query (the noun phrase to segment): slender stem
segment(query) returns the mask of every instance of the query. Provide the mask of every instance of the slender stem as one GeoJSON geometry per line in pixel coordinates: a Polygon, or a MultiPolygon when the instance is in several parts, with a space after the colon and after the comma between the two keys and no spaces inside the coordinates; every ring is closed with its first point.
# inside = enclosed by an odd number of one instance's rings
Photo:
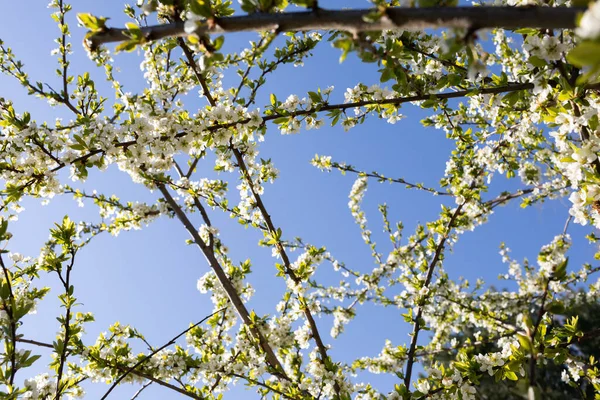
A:
{"type": "Polygon", "coordinates": [[[22,343],[31,344],[40,347],[50,348],[51,349],[55,347],[51,344],[38,341],[29,339],[22,338],[18,338],[17,341],[22,343]]]}
{"type": "Polygon", "coordinates": [[[149,386],[153,383],[152,381],[148,381],[132,396],[130,400],[134,400],[149,386]]]}
{"type": "MultiPolygon", "coordinates": [[[[168,388],[186,396],[193,398],[197,400],[204,400],[204,398],[198,396],[161,380],[151,375],[145,373],[141,371],[132,371],[131,373],[142,378],[147,379],[152,382],[168,388]]],[[[29,339],[22,338],[18,338],[17,341],[20,342],[34,345],[39,347],[50,348],[55,348],[52,344],[29,339]]],[[[95,362],[102,362],[107,364],[111,367],[124,371],[127,369],[125,367],[118,365],[114,365],[106,360],[90,356],[95,362]]]]}
{"type": "Polygon", "coordinates": [[[445,300],[457,305],[458,306],[473,313],[476,313],[484,317],[489,318],[496,324],[501,326],[505,329],[508,329],[513,331],[517,331],[518,329],[516,326],[501,318],[496,316],[477,308],[467,304],[465,304],[457,300],[451,298],[447,296],[438,294],[438,296],[445,300]]]}
{"type": "MultiPolygon", "coordinates": [[[[196,395],[192,393],[186,391],[173,385],[163,381],[153,376],[140,371],[132,371],[131,373],[138,376],[149,380],[160,385],[168,388],[178,392],[188,397],[198,400],[204,400],[204,398],[196,395]]],[[[17,341],[20,342],[34,345],[39,347],[50,348],[54,348],[53,344],[22,338],[18,338],[17,341]]],[[[114,365],[110,363],[106,360],[91,356],[90,357],[96,362],[100,362],[108,364],[110,367],[118,369],[122,371],[126,371],[126,368],[119,365],[114,365]]]]}
{"type": "Polygon", "coordinates": [[[58,157],[54,156],[50,150],[48,149],[41,143],[39,141],[35,136],[32,136],[32,140],[42,151],[45,154],[49,157],[59,165],[64,165],[64,164],[58,157]]]}
{"type": "Polygon", "coordinates": [[[12,288],[12,284],[8,269],[6,266],[2,257],[2,253],[0,253],[0,263],[9,292],[10,306],[4,299],[2,302],[3,308],[10,320],[10,340],[11,346],[6,346],[7,350],[12,347],[10,354],[10,359],[11,371],[9,380],[9,384],[13,386],[16,373],[16,344],[17,338],[16,333],[17,327],[16,322],[14,319],[13,307],[16,304],[12,288]]]}
{"type": "Polygon", "coordinates": [[[296,397],[292,397],[285,393],[277,389],[270,386],[265,383],[249,377],[235,373],[229,373],[229,375],[235,377],[246,380],[248,383],[263,387],[268,390],[278,394],[283,397],[287,399],[293,400],[297,400],[297,398],[296,397]]]}
{"type": "MultiPolygon", "coordinates": [[[[261,116],[262,120],[266,122],[271,121],[283,117],[294,117],[329,111],[338,110],[343,111],[349,109],[374,105],[385,105],[390,104],[397,105],[411,102],[422,101],[430,99],[442,100],[447,99],[459,98],[475,94],[495,94],[518,91],[529,90],[534,88],[533,83],[512,83],[502,86],[487,88],[480,88],[476,87],[460,91],[434,94],[424,94],[379,100],[365,100],[347,103],[329,104],[325,104],[312,110],[300,110],[289,113],[277,113],[261,116]]],[[[213,131],[220,129],[233,127],[239,124],[245,124],[251,121],[249,117],[235,122],[227,123],[219,123],[206,127],[206,130],[213,131]]],[[[104,152],[100,149],[92,151],[88,154],[73,160],[72,164],[83,161],[92,156],[104,152]]],[[[115,147],[128,147],[136,144],[136,140],[132,140],[115,144],[115,147]]],[[[187,136],[188,132],[179,132],[174,137],[179,138],[187,136]]]]}
{"type": "Polygon", "coordinates": [[[408,188],[413,188],[426,191],[432,193],[436,195],[453,196],[453,194],[449,192],[443,191],[439,191],[432,188],[426,187],[421,184],[416,183],[411,183],[401,178],[392,178],[386,177],[376,172],[367,173],[367,172],[357,170],[353,166],[349,165],[344,165],[334,162],[331,167],[344,172],[350,172],[358,174],[371,178],[375,178],[381,180],[381,181],[397,183],[405,185],[408,188]]]}
{"type": "MultiPolygon", "coordinates": [[[[205,398],[192,393],[185,390],[169,383],[156,378],[152,375],[144,372],[138,371],[132,371],[133,374],[146,379],[152,382],[160,385],[175,391],[185,396],[192,398],[196,400],[205,400],[205,398]]],[[[94,359],[97,361],[103,361],[111,367],[116,368],[122,371],[126,371],[126,367],[121,366],[112,364],[104,360],[94,359]]]]}
{"type": "MultiPolygon", "coordinates": [[[[238,98],[245,81],[253,67],[257,56],[259,53],[258,51],[252,53],[252,58],[246,63],[248,64],[246,69],[242,76],[238,86],[235,92],[235,94],[232,100],[232,104],[236,102],[238,98]]],[[[263,36],[260,40],[256,47],[258,49],[262,48],[265,37],[263,36]]],[[[269,40],[268,44],[272,43],[272,40],[269,40]]],[[[260,52],[262,55],[262,51],[260,52]]]]}
{"type": "Polygon", "coordinates": [[[116,380],[113,383],[107,391],[100,399],[105,400],[112,391],[126,376],[162,350],[172,345],[182,336],[191,330],[204,322],[213,316],[226,310],[226,308],[223,308],[205,317],[201,320],[188,328],[174,337],[169,341],[162,346],[156,349],[129,368],[116,380]]]}
{"type": "Polygon", "coordinates": [[[262,70],[261,74],[256,80],[256,85],[252,89],[248,99],[244,105],[244,107],[248,107],[254,103],[259,88],[267,81],[263,80],[266,75],[274,71],[279,65],[284,63],[295,56],[310,50],[310,46],[302,46],[287,54],[271,64],[270,66],[262,70]]]}
{"type": "MultiPolygon", "coordinates": [[[[546,280],[546,282],[542,296],[541,303],[537,316],[533,330],[530,333],[531,346],[531,350],[529,366],[529,387],[535,387],[536,383],[536,373],[537,355],[538,351],[535,347],[535,338],[543,317],[545,313],[545,306],[547,298],[549,294],[549,286],[552,279],[551,277],[546,280]]],[[[541,341],[541,346],[543,346],[543,341],[541,341]]],[[[543,352],[543,348],[539,350],[543,352]]]]}
{"type": "MultiPolygon", "coordinates": [[[[434,270],[440,258],[446,242],[449,236],[455,222],[461,211],[463,206],[466,203],[463,203],[458,206],[452,215],[446,227],[445,233],[436,247],[434,255],[428,267],[426,278],[424,283],[424,287],[428,287],[432,279],[434,270]]],[[[421,323],[421,319],[423,311],[423,306],[419,304],[417,313],[414,319],[414,325],[411,342],[407,358],[407,365],[404,380],[405,387],[408,389],[410,384],[415,356],[419,333],[422,328],[421,323]]]]}
{"type": "Polygon", "coordinates": [[[63,0],[59,0],[60,14],[60,28],[62,33],[61,36],[61,42],[60,44],[62,47],[61,51],[62,55],[62,59],[61,61],[62,65],[63,97],[67,106],[71,105],[70,104],[68,88],[68,72],[67,49],[67,43],[66,36],[64,28],[65,22],[65,11],[64,7],[63,0]]]}
{"type": "Polygon", "coordinates": [[[68,356],[67,354],[69,342],[71,338],[70,335],[70,330],[71,308],[70,279],[71,271],[74,264],[76,251],[72,248],[70,252],[71,256],[71,260],[66,272],[64,280],[59,270],[57,272],[60,279],[63,284],[65,292],[65,305],[66,309],[64,327],[65,331],[64,334],[63,345],[60,356],[57,374],[56,400],[60,399],[61,393],[61,381],[65,364],[68,356]]]}
{"type": "Polygon", "coordinates": [[[214,108],[216,102],[210,93],[207,83],[201,71],[197,68],[195,68],[195,61],[193,57],[193,53],[185,43],[185,42],[182,38],[178,38],[178,44],[182,49],[186,57],[188,65],[193,72],[197,79],[203,90],[203,94],[214,108]]]}
{"type": "MultiPolygon", "coordinates": [[[[50,87],[50,92],[45,91],[34,85],[26,78],[27,74],[23,70],[21,61],[16,61],[10,57],[9,62],[17,73],[7,68],[2,64],[0,64],[0,70],[17,79],[22,85],[30,90],[30,93],[34,93],[46,99],[51,98],[65,105],[75,114],[79,114],[79,111],[66,99],[50,87]]],[[[0,51],[5,55],[9,54],[4,46],[0,45],[0,51]]]]}

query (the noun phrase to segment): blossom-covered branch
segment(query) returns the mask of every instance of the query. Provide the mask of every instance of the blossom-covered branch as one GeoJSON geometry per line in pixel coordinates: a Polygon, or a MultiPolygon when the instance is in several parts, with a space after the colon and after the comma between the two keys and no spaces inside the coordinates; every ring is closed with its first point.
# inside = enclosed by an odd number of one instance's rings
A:
{"type": "MultiPolygon", "coordinates": [[[[280,32],[318,30],[340,30],[354,32],[385,30],[405,30],[439,28],[443,27],[473,29],[495,28],[514,29],[523,27],[549,29],[567,29],[576,27],[575,21],[577,14],[583,12],[584,8],[550,7],[497,7],[484,6],[480,7],[410,8],[391,7],[377,15],[377,11],[372,9],[352,10],[333,10],[317,9],[313,11],[269,14],[255,14],[211,19],[206,23],[191,25],[180,22],[141,28],[141,35],[147,42],[168,37],[178,37],[196,34],[255,31],[276,31],[280,32]]],[[[130,40],[127,29],[110,28],[104,27],[86,39],[92,49],[107,43],[130,40]]]]}

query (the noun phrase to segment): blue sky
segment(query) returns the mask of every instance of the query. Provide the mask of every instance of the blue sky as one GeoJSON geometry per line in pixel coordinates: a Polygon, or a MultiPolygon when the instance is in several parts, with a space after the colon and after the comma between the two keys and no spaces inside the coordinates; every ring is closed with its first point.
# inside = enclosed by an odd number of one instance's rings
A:
{"type": "MultiPolygon", "coordinates": [[[[355,269],[365,271],[373,267],[373,262],[347,207],[348,197],[355,176],[321,172],[309,164],[315,153],[351,163],[361,169],[436,186],[453,145],[441,131],[422,127],[419,121],[430,113],[407,104],[402,111],[408,117],[393,126],[374,118],[346,133],[340,126],[283,137],[272,124],[260,151],[261,158],[272,158],[281,175],[275,183],[266,187],[264,199],[276,225],[282,228],[285,238],[302,237],[306,242],[325,247],[336,257],[355,269]]],[[[196,290],[196,280],[209,269],[197,248],[184,245],[188,235],[178,221],[163,218],[141,231],[123,232],[117,237],[102,234],[80,253],[73,275],[76,295],[82,305],[76,310],[94,312],[97,321],[87,326],[86,343],[90,344],[115,321],[134,326],[142,332],[153,345],[159,346],[211,311],[209,298],[196,290]]],[[[498,209],[487,224],[463,235],[444,265],[451,277],[482,278],[492,284],[505,269],[498,252],[500,242],[505,241],[517,259],[525,257],[535,261],[538,249],[563,230],[569,205],[566,198],[521,210],[517,203],[498,209]]],[[[351,56],[342,64],[338,63],[339,52],[324,41],[302,68],[284,65],[272,76],[258,97],[257,105],[263,109],[271,92],[283,99],[294,93],[303,98],[307,91],[335,85],[332,101],[342,101],[345,89],[361,82],[368,85],[379,81],[375,64],[366,65],[351,56]]],[[[50,54],[58,31],[43,0],[28,3],[8,2],[0,15],[0,37],[24,63],[31,78],[59,86],[59,78],[55,75],[56,61],[50,54]]],[[[358,317],[346,327],[346,333],[336,340],[329,338],[330,320],[318,320],[334,359],[349,360],[353,357],[378,354],[387,337],[396,345],[409,342],[408,327],[399,316],[406,311],[365,306],[358,309],[358,317]]],[[[262,233],[239,226],[225,214],[215,210],[211,216],[234,260],[252,259],[254,273],[250,278],[257,292],[250,304],[260,314],[273,312],[283,290],[282,283],[273,279],[276,272],[270,250],[256,246],[262,233]]],[[[407,237],[416,225],[437,218],[442,198],[371,180],[363,205],[381,252],[389,251],[376,205],[386,202],[390,207],[390,221],[403,221],[407,237]]],[[[80,209],[70,197],[61,197],[42,207],[39,200],[26,200],[18,222],[11,224],[11,250],[34,256],[48,236],[48,229],[68,213],[72,219],[99,220],[93,204],[80,209]]],[[[78,74],[92,69],[100,91],[109,96],[112,91],[103,81],[103,72],[87,59],[80,42],[84,31],[73,22],[77,12],[88,12],[111,17],[110,24],[117,27],[125,22],[121,2],[77,1],[69,17],[73,38],[72,72],[78,74]]],[[[58,288],[55,276],[44,276],[41,282],[55,289],[21,328],[26,337],[51,343],[58,329],[58,288]]],[[[92,172],[85,187],[133,201],[157,199],[157,195],[130,181],[129,177],[114,167],[103,173],[92,172]]],[[[0,96],[12,99],[18,112],[29,111],[38,122],[70,117],[64,110],[47,107],[43,101],[28,96],[20,84],[5,76],[0,76],[0,96]]],[[[140,55],[135,53],[115,55],[126,91],[137,91],[144,84],[139,69],[140,55]]],[[[593,248],[577,240],[571,254],[572,266],[577,267],[593,253],[593,248]]],[[[145,392],[144,399],[174,399],[180,396],[154,385],[145,392]]],[[[253,36],[237,34],[226,36],[226,47],[241,50],[253,36]]],[[[388,377],[365,375],[377,388],[391,389],[395,380],[388,377]]],[[[323,7],[368,6],[367,1],[320,1],[323,7]]],[[[113,398],[129,398],[137,389],[127,384],[113,392],[113,398]]],[[[44,357],[26,374],[19,375],[19,381],[46,370],[44,357]]],[[[224,398],[256,398],[241,387],[232,389],[224,398]]],[[[108,388],[102,385],[87,387],[88,398],[98,398],[108,388]]],[[[571,226],[570,234],[581,237],[591,229],[571,226]]],[[[224,87],[237,85],[237,74],[225,76],[224,87]]],[[[500,186],[519,187],[514,180],[500,186]]],[[[320,269],[324,271],[332,269],[325,263],[320,269]]]]}

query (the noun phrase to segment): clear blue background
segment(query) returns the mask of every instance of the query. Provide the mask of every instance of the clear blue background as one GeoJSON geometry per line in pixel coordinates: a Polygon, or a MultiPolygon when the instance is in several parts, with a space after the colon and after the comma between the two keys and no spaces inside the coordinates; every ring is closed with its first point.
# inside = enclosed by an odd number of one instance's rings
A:
{"type": "MultiPolygon", "coordinates": [[[[440,130],[422,128],[419,121],[430,113],[407,104],[402,111],[408,117],[393,126],[374,117],[347,133],[339,126],[282,137],[272,124],[260,149],[261,158],[272,158],[280,173],[280,179],[266,187],[264,199],[276,225],[281,227],[287,240],[297,236],[314,245],[323,246],[351,268],[366,272],[374,266],[368,247],[364,243],[347,207],[347,196],[356,176],[321,172],[309,164],[315,153],[333,156],[334,160],[348,162],[364,170],[435,186],[444,172],[445,164],[453,145],[440,130]]],[[[86,343],[92,344],[99,333],[116,321],[137,327],[155,347],[162,344],[212,311],[209,299],[196,290],[196,280],[209,269],[198,249],[183,242],[189,237],[177,220],[162,218],[141,231],[122,232],[117,238],[103,233],[80,253],[72,277],[80,305],[75,311],[93,312],[97,321],[87,325],[86,343]]],[[[568,214],[569,201],[564,199],[521,210],[517,202],[498,209],[487,224],[463,235],[444,264],[452,278],[464,277],[472,281],[480,277],[493,284],[506,270],[498,253],[499,244],[505,240],[515,258],[535,260],[539,248],[561,232],[568,214]]],[[[256,105],[264,107],[271,92],[284,100],[290,93],[305,97],[308,90],[335,85],[332,102],[343,102],[343,91],[359,82],[369,85],[379,81],[376,64],[361,64],[353,55],[339,65],[339,52],[324,40],[301,69],[288,65],[280,67],[261,91],[256,105]]],[[[50,16],[44,0],[25,2],[5,2],[0,17],[0,37],[24,63],[32,81],[43,81],[60,88],[56,58],[49,55],[59,31],[50,16]]],[[[347,326],[345,334],[335,340],[328,335],[332,322],[324,317],[318,320],[325,342],[332,345],[332,359],[349,361],[360,356],[377,356],[387,338],[395,345],[409,342],[409,326],[402,321],[403,310],[365,305],[358,307],[358,317],[347,326]]],[[[284,290],[283,283],[273,278],[276,272],[269,249],[256,247],[262,233],[241,227],[219,210],[210,214],[234,260],[252,259],[254,274],[250,277],[257,293],[249,305],[260,314],[272,313],[284,290]]],[[[451,204],[452,200],[371,180],[363,205],[380,252],[386,253],[391,249],[383,231],[377,205],[386,202],[390,207],[390,221],[402,220],[407,237],[417,224],[436,219],[442,203],[451,204]]],[[[99,220],[94,204],[79,208],[70,196],[63,196],[42,207],[37,199],[23,201],[26,209],[9,229],[14,235],[9,250],[36,257],[48,234],[48,230],[67,213],[74,219],[99,220]]],[[[86,12],[111,17],[110,26],[123,26],[122,2],[80,0],[68,15],[73,41],[70,74],[91,71],[100,92],[110,98],[112,90],[104,81],[104,73],[86,58],[81,42],[85,30],[76,26],[75,13],[86,12]]],[[[29,338],[52,343],[59,328],[56,316],[62,312],[55,297],[61,292],[55,275],[46,275],[40,284],[51,286],[53,290],[34,315],[28,316],[21,332],[29,338]]],[[[118,196],[125,201],[153,201],[158,196],[131,182],[128,176],[112,166],[106,173],[92,172],[84,188],[118,196]]],[[[52,123],[56,117],[71,118],[66,109],[48,107],[44,101],[28,96],[16,80],[0,75],[0,96],[13,100],[17,112],[31,111],[33,119],[52,123]]],[[[139,69],[140,53],[114,55],[126,91],[142,90],[144,83],[139,69]]],[[[594,249],[577,239],[570,257],[574,268],[591,259],[594,249]]],[[[384,392],[391,390],[397,378],[364,373],[364,379],[384,392]]],[[[150,386],[141,399],[174,399],[182,396],[157,385],[150,386]]],[[[226,36],[226,48],[241,51],[255,34],[234,34],[226,36]]],[[[368,1],[320,1],[323,8],[367,7],[368,1]]],[[[18,382],[44,371],[49,358],[42,358],[30,369],[18,374],[18,382]]],[[[504,189],[521,187],[519,181],[497,181],[489,195],[490,199],[504,189]]],[[[87,398],[99,398],[108,387],[102,384],[86,385],[87,398]]],[[[113,392],[112,398],[129,398],[138,388],[126,384],[113,392]]],[[[239,385],[226,394],[224,398],[257,398],[239,385]]],[[[571,225],[569,232],[576,238],[582,238],[591,228],[571,225]]],[[[338,280],[326,263],[320,267],[321,276],[330,281],[338,280]]],[[[234,72],[225,77],[224,87],[237,86],[238,76],[234,72]]],[[[198,174],[215,175],[207,164],[198,174]]],[[[224,175],[234,183],[238,175],[224,175]]]]}

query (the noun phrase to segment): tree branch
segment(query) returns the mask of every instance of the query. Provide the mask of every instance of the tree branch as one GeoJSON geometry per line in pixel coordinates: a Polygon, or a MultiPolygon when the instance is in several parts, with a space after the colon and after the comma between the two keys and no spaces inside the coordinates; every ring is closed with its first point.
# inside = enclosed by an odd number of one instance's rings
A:
{"type": "Polygon", "coordinates": [[[213,253],[204,242],[187,216],[171,195],[165,186],[162,184],[157,186],[168,204],[182,223],[196,244],[201,250],[210,266],[213,270],[232,304],[243,321],[249,328],[252,334],[259,342],[262,349],[265,353],[267,361],[274,371],[274,375],[285,378],[287,378],[283,368],[271,347],[265,337],[253,323],[246,307],[226,274],[213,253]]]}
{"type": "MultiPolygon", "coordinates": [[[[338,30],[355,32],[389,30],[436,29],[444,27],[473,29],[492,28],[514,29],[526,27],[547,29],[576,28],[576,14],[586,11],[584,8],[550,7],[503,7],[483,6],[479,7],[402,8],[398,7],[388,8],[383,16],[374,22],[365,22],[365,17],[374,11],[370,9],[346,10],[329,10],[319,9],[318,13],[312,11],[271,14],[257,14],[212,19],[210,24],[199,24],[194,33],[199,35],[209,33],[225,33],[251,31],[268,31],[275,30],[279,32],[319,30],[338,30]]],[[[181,37],[189,35],[185,31],[183,22],[175,22],[169,24],[141,27],[142,34],[148,42],[169,37],[181,37]]],[[[92,49],[107,43],[129,40],[126,29],[106,28],[90,36],[87,40],[87,45],[92,49]]]]}
{"type": "Polygon", "coordinates": [[[174,337],[169,341],[162,346],[156,349],[136,363],[125,371],[118,379],[114,381],[112,385],[102,397],[101,400],[105,400],[112,391],[128,374],[132,372],[138,367],[145,362],[151,358],[157,353],[169,346],[175,343],[175,341],[188,332],[192,329],[196,327],[218,313],[222,312],[226,310],[226,308],[223,308],[207,316],[195,324],[191,326],[185,330],[174,337]]]}
{"type": "Polygon", "coordinates": [[[0,266],[1,266],[8,290],[8,299],[9,303],[3,299],[2,302],[2,308],[6,313],[10,322],[5,330],[10,333],[5,340],[5,344],[6,352],[9,353],[10,363],[10,370],[9,385],[13,385],[17,369],[16,360],[17,323],[14,317],[14,306],[16,302],[12,287],[12,280],[9,272],[3,260],[1,253],[0,254],[0,266]]]}
{"type": "MultiPolygon", "coordinates": [[[[179,393],[185,396],[198,400],[204,400],[203,398],[169,383],[161,380],[151,375],[141,371],[132,371],[131,373],[138,376],[160,385],[166,387],[179,393]]],[[[40,347],[51,348],[55,347],[51,344],[28,339],[18,338],[17,341],[20,342],[35,345],[40,347]]],[[[106,360],[97,358],[98,357],[89,356],[96,362],[102,362],[107,364],[111,367],[124,371],[127,369],[125,367],[111,363],[106,360]]]]}
{"type": "MultiPolygon", "coordinates": [[[[445,233],[436,247],[435,253],[428,267],[426,278],[424,283],[424,287],[428,287],[431,282],[435,268],[441,256],[447,240],[450,234],[454,224],[460,213],[465,203],[461,203],[453,213],[446,227],[446,231],[445,233]]],[[[422,328],[420,320],[423,312],[423,305],[419,305],[417,313],[414,319],[414,325],[411,342],[408,354],[406,372],[404,378],[405,387],[408,389],[410,384],[413,366],[415,359],[415,355],[419,333],[422,328]]]]}
{"type": "MultiPolygon", "coordinates": [[[[270,234],[274,237],[277,230],[264,204],[260,195],[256,190],[250,174],[247,167],[242,154],[236,147],[231,144],[229,145],[236,159],[241,176],[246,181],[258,208],[264,220],[270,234]]],[[[298,299],[301,305],[302,310],[309,325],[312,336],[317,346],[323,365],[327,365],[327,361],[329,357],[327,353],[327,348],[322,339],[314,318],[304,297],[299,294],[298,299]]],[[[297,284],[302,283],[292,268],[291,263],[281,239],[277,239],[275,246],[282,258],[283,263],[285,267],[285,273],[297,284]]],[[[334,387],[337,395],[340,395],[340,386],[334,378],[334,387]]]]}
{"type": "MultiPolygon", "coordinates": [[[[534,88],[534,83],[513,83],[503,86],[488,88],[475,88],[454,92],[431,94],[417,95],[380,100],[366,100],[348,103],[330,104],[326,104],[315,109],[307,110],[301,110],[286,114],[277,113],[269,115],[262,115],[263,121],[271,121],[283,117],[292,117],[335,110],[344,110],[371,105],[400,104],[431,99],[435,99],[440,100],[464,97],[473,94],[495,94],[525,90],[529,90],[534,88]]],[[[103,154],[106,150],[98,148],[91,150],[87,153],[82,155],[71,161],[67,164],[63,163],[52,169],[51,172],[56,172],[62,169],[67,165],[73,165],[81,162],[85,162],[90,158],[98,154],[103,154]]],[[[234,122],[222,124],[215,124],[205,128],[209,131],[215,131],[219,129],[229,128],[240,124],[244,124],[250,121],[249,118],[234,122]]],[[[24,190],[39,181],[44,179],[46,175],[38,174],[18,189],[24,190]]],[[[137,140],[132,140],[113,144],[118,148],[126,148],[136,144],[137,140]]],[[[184,131],[176,134],[174,138],[181,138],[187,136],[188,132],[184,131]]],[[[164,140],[168,140],[172,137],[165,137],[164,140]]]]}

